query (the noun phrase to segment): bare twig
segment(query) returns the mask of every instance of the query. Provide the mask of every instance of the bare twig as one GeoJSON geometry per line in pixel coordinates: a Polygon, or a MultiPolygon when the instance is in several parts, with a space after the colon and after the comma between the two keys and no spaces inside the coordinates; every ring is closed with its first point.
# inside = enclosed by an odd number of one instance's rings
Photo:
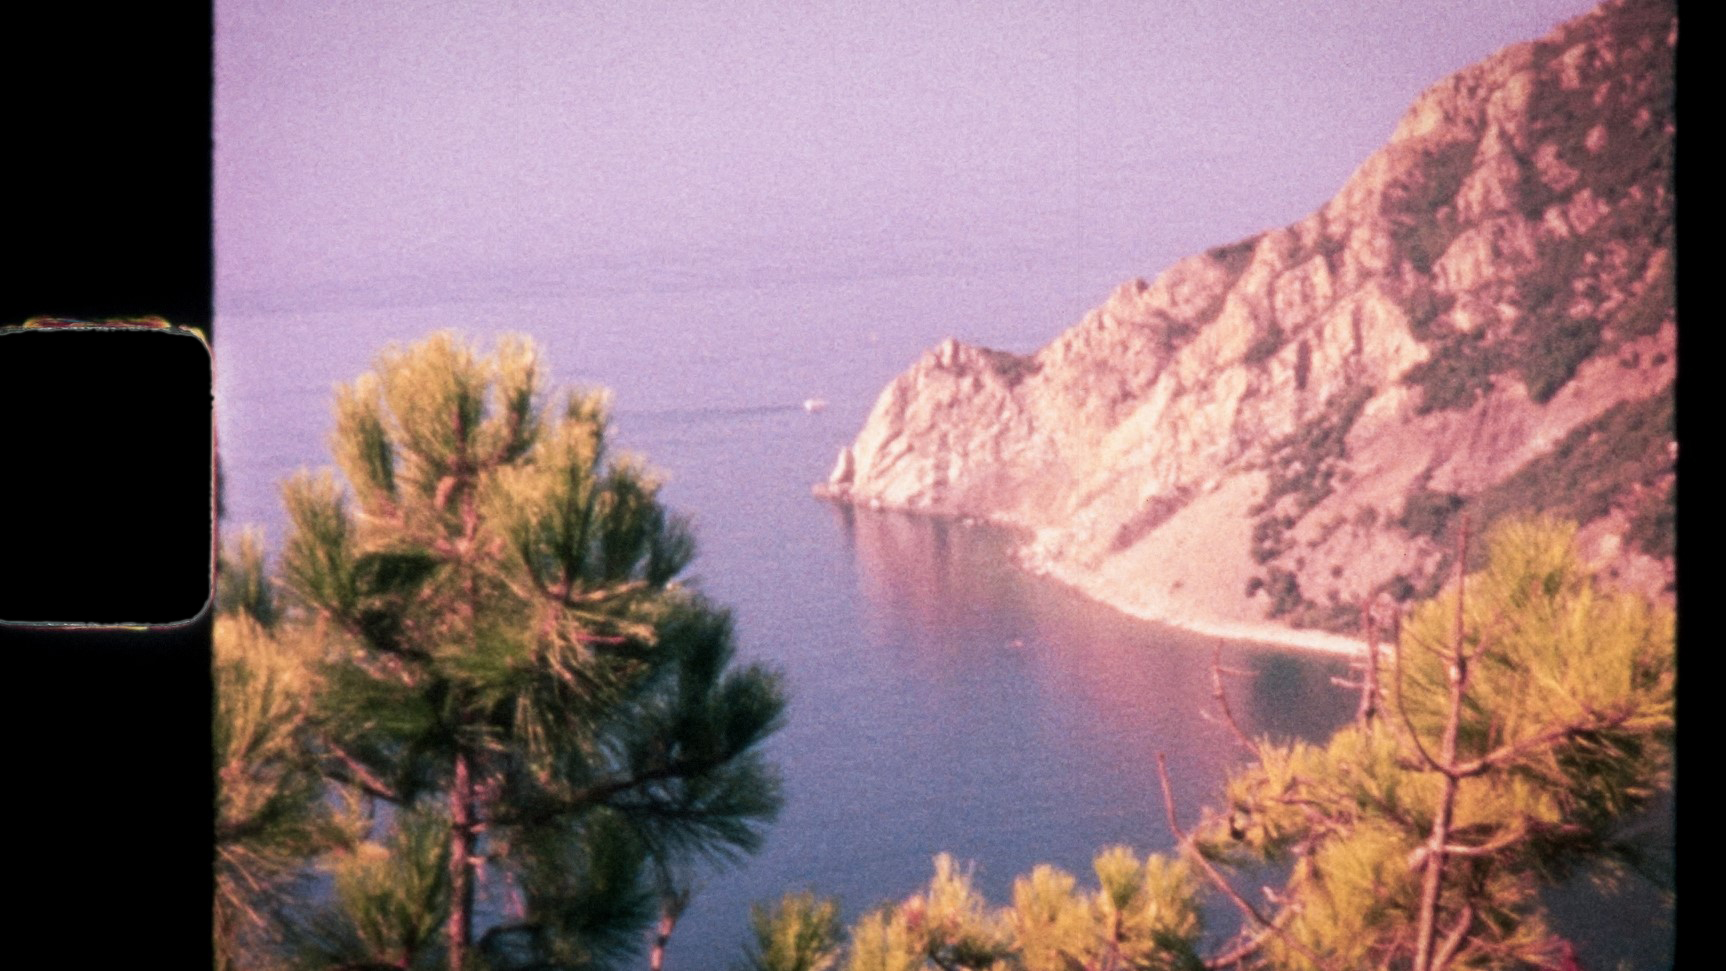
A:
{"type": "Polygon", "coordinates": [[[1432,971],[1436,928],[1448,842],[1460,780],[1457,770],[1457,744],[1468,677],[1469,653],[1465,649],[1464,606],[1468,526],[1466,515],[1459,525],[1457,563],[1457,599],[1448,671],[1449,697],[1441,744],[1440,762],[1435,763],[1442,776],[1440,799],[1433,821],[1428,844],[1429,852],[1425,860],[1412,971],[1432,971]]]}
{"type": "Polygon", "coordinates": [[[1278,928],[1263,928],[1258,933],[1248,936],[1239,944],[1204,961],[1206,968],[1219,969],[1235,965],[1261,950],[1266,939],[1279,930],[1278,928]]]}
{"type": "Polygon", "coordinates": [[[1446,968],[1459,950],[1474,919],[1473,906],[1465,904],[1457,921],[1434,957],[1434,968],[1446,968]]]}
{"type": "Polygon", "coordinates": [[[1263,914],[1238,892],[1205,856],[1198,849],[1190,835],[1181,828],[1178,822],[1164,753],[1158,751],[1157,764],[1166,817],[1172,833],[1211,882],[1245,915],[1264,928],[1265,932],[1250,942],[1250,947],[1237,948],[1206,962],[1209,967],[1221,967],[1237,962],[1249,954],[1256,952],[1271,932],[1279,934],[1288,945],[1320,967],[1324,964],[1322,960],[1298,941],[1287,935],[1279,923],[1263,914]]]}
{"type": "Polygon", "coordinates": [[[1406,666],[1403,662],[1399,641],[1393,642],[1393,663],[1395,670],[1393,686],[1398,713],[1413,746],[1424,764],[1433,771],[1442,773],[1444,769],[1425,747],[1409,715],[1404,699],[1403,688],[1404,674],[1406,666]]]}
{"type": "Polygon", "coordinates": [[[1459,779],[1479,775],[1532,749],[1539,748],[1567,737],[1619,727],[1631,717],[1629,711],[1597,720],[1574,721],[1504,746],[1468,762],[1457,764],[1452,770],[1459,779]]]}
{"type": "Polygon", "coordinates": [[[693,896],[694,888],[690,883],[677,877],[662,861],[659,867],[660,900],[661,911],[650,954],[649,966],[651,971],[663,971],[666,948],[678,922],[693,896]]]}
{"type": "Polygon", "coordinates": [[[1377,618],[1373,616],[1372,604],[1363,605],[1362,615],[1368,636],[1367,652],[1362,680],[1360,702],[1356,715],[1357,724],[1364,729],[1369,728],[1377,718],[1380,692],[1379,681],[1379,630],[1377,618]]]}
{"type": "Polygon", "coordinates": [[[342,781],[355,786],[369,795],[394,804],[401,804],[402,798],[394,788],[380,778],[354,756],[338,745],[331,743],[327,747],[340,764],[340,769],[333,773],[342,781]]]}
{"type": "Polygon", "coordinates": [[[1508,847],[1525,838],[1530,833],[1526,825],[1519,823],[1504,834],[1485,843],[1474,845],[1450,843],[1444,847],[1444,852],[1451,856],[1473,857],[1490,855],[1508,847]]]}
{"type": "Polygon", "coordinates": [[[1189,835],[1180,826],[1176,817],[1171,785],[1167,774],[1165,754],[1160,751],[1157,756],[1158,773],[1164,799],[1165,812],[1171,831],[1182,845],[1189,848],[1193,857],[1213,883],[1246,915],[1262,926],[1273,927],[1273,922],[1236,891],[1213,865],[1193,846],[1189,835]]]}
{"type": "Polygon", "coordinates": [[[1213,696],[1227,724],[1238,743],[1252,753],[1257,754],[1258,748],[1240,727],[1232,712],[1228,702],[1222,679],[1221,651],[1222,647],[1220,641],[1216,646],[1213,657],[1212,672],[1213,696]]]}

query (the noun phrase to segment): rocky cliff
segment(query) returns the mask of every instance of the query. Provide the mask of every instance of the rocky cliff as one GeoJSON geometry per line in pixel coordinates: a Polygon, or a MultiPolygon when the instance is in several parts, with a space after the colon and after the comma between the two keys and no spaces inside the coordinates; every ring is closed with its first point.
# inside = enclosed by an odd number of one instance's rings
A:
{"type": "Polygon", "coordinates": [[[1303,221],[1182,260],[1151,282],[1132,280],[1043,350],[1026,357],[945,341],[892,383],[818,495],[880,507],[983,518],[1026,529],[1023,562],[1132,612],[1219,630],[1262,622],[1349,631],[1365,598],[1427,596],[1448,573],[1451,526],[1463,512],[1476,524],[1516,510],[1556,512],[1584,523],[1583,552],[1628,584],[1665,595],[1671,590],[1676,446],[1671,422],[1676,339],[1672,173],[1675,4],[1658,0],[1615,0],[1536,41],[1514,46],[1431,87],[1409,109],[1386,146],[1365,161],[1330,202],[1303,221]]]}

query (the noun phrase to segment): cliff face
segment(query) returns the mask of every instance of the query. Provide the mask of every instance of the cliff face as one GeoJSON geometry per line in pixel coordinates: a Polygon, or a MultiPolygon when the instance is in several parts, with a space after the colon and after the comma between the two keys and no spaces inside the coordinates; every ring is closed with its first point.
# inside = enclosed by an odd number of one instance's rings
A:
{"type": "Polygon", "coordinates": [[[1151,283],[1133,280],[1043,350],[1025,357],[945,341],[891,384],[819,493],[842,501],[995,520],[1031,530],[1024,561],[1128,610],[1190,623],[1265,621],[1348,630],[1363,598],[1425,596],[1448,571],[1449,525],[1465,510],[1477,524],[1514,510],[1553,511],[1584,522],[1584,552],[1632,585],[1657,593],[1670,587],[1675,453],[1671,419],[1676,342],[1672,177],[1674,4],[1657,0],[1612,2],[1534,42],[1514,46],[1433,86],[1414,103],[1385,147],[1364,162],[1331,202],[1299,223],[1182,260],[1151,283]]]}

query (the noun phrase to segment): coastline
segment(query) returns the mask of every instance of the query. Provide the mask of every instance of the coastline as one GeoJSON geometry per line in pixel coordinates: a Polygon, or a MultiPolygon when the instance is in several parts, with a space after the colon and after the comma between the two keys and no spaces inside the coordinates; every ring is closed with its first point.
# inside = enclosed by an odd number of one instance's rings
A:
{"type": "MultiPolygon", "coordinates": [[[[940,512],[883,502],[878,498],[859,500],[846,489],[824,481],[811,487],[812,496],[826,502],[872,512],[943,519],[965,526],[983,525],[1010,533],[1009,550],[1016,567],[1032,575],[1055,581],[1090,600],[1134,618],[1205,636],[1342,657],[1364,656],[1368,648],[1366,640],[1321,630],[1294,628],[1250,615],[1254,607],[1246,598],[1211,599],[1209,604],[1192,594],[1180,576],[1172,580],[1167,563],[1194,563],[1187,556],[1156,556],[1156,566],[1142,562],[1130,582],[1121,582],[1100,571],[1077,571],[1068,561],[1055,559],[1037,542],[1038,531],[1022,524],[993,517],[940,512]]],[[[1233,578],[1200,577],[1207,582],[1193,586],[1211,589],[1240,588],[1233,578]]],[[[1212,518],[1201,525],[1212,529],[1218,524],[1212,518]]]]}
{"type": "Polygon", "coordinates": [[[1018,564],[1029,573],[1056,581],[1091,600],[1133,617],[1197,634],[1270,646],[1295,649],[1342,657],[1364,656],[1369,646],[1365,640],[1321,630],[1289,627],[1265,620],[1253,620],[1209,615],[1191,601],[1182,604],[1175,595],[1158,596],[1148,603],[1127,601],[1108,596],[1105,591],[1095,588],[1100,585],[1055,569],[1037,566],[1021,555],[1018,564]]]}
{"type": "Polygon", "coordinates": [[[1266,599],[1245,592],[1260,568],[1251,556],[1253,523],[1238,513],[1261,499],[1266,488],[1262,472],[1230,476],[1189,501],[1148,534],[1126,549],[1101,550],[1068,529],[1037,530],[1029,541],[1020,543],[1015,554],[1021,569],[1053,579],[1089,598],[1131,616],[1204,635],[1339,656],[1365,656],[1366,640],[1321,630],[1290,627],[1265,618],[1266,599]]]}

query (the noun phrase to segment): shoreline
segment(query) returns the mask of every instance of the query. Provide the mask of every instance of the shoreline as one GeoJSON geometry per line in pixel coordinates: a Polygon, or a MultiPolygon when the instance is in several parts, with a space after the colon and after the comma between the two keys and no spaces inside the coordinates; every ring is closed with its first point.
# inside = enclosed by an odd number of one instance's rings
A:
{"type": "Polygon", "coordinates": [[[1305,651],[1336,657],[1364,657],[1369,644],[1363,639],[1321,630],[1293,628],[1263,619],[1246,619],[1207,615],[1190,600],[1182,602],[1170,593],[1157,597],[1154,603],[1133,603],[1111,597],[1097,576],[1074,576],[1035,554],[1028,540],[1036,533],[1031,527],[993,517],[934,511],[886,503],[877,498],[862,500],[845,487],[823,482],[812,485],[811,494],[820,501],[878,514],[892,514],[941,519],[967,527],[985,526],[1008,535],[1009,555],[1016,567],[1028,574],[1056,582],[1091,601],[1134,618],[1191,633],[1264,646],[1305,651]]]}
{"type": "Polygon", "coordinates": [[[1092,588],[1081,580],[1047,568],[1040,568],[1017,556],[1019,567],[1028,573],[1057,582],[1090,600],[1135,618],[1196,634],[1275,647],[1294,649],[1340,657],[1365,656],[1369,646],[1366,640],[1321,630],[1294,628],[1263,620],[1246,620],[1204,616],[1189,606],[1176,603],[1171,597],[1159,597],[1160,603],[1153,605],[1119,602],[1092,588]]]}
{"type": "MultiPolygon", "coordinates": [[[[1097,601],[1128,615],[1197,634],[1276,647],[1296,649],[1340,657],[1364,656],[1368,648],[1367,642],[1344,635],[1319,630],[1286,627],[1269,622],[1254,623],[1189,617],[1179,618],[1160,614],[1148,609],[1134,609],[1102,600],[1097,601]]],[[[1073,588],[1090,597],[1081,587],[1073,588]]]]}

